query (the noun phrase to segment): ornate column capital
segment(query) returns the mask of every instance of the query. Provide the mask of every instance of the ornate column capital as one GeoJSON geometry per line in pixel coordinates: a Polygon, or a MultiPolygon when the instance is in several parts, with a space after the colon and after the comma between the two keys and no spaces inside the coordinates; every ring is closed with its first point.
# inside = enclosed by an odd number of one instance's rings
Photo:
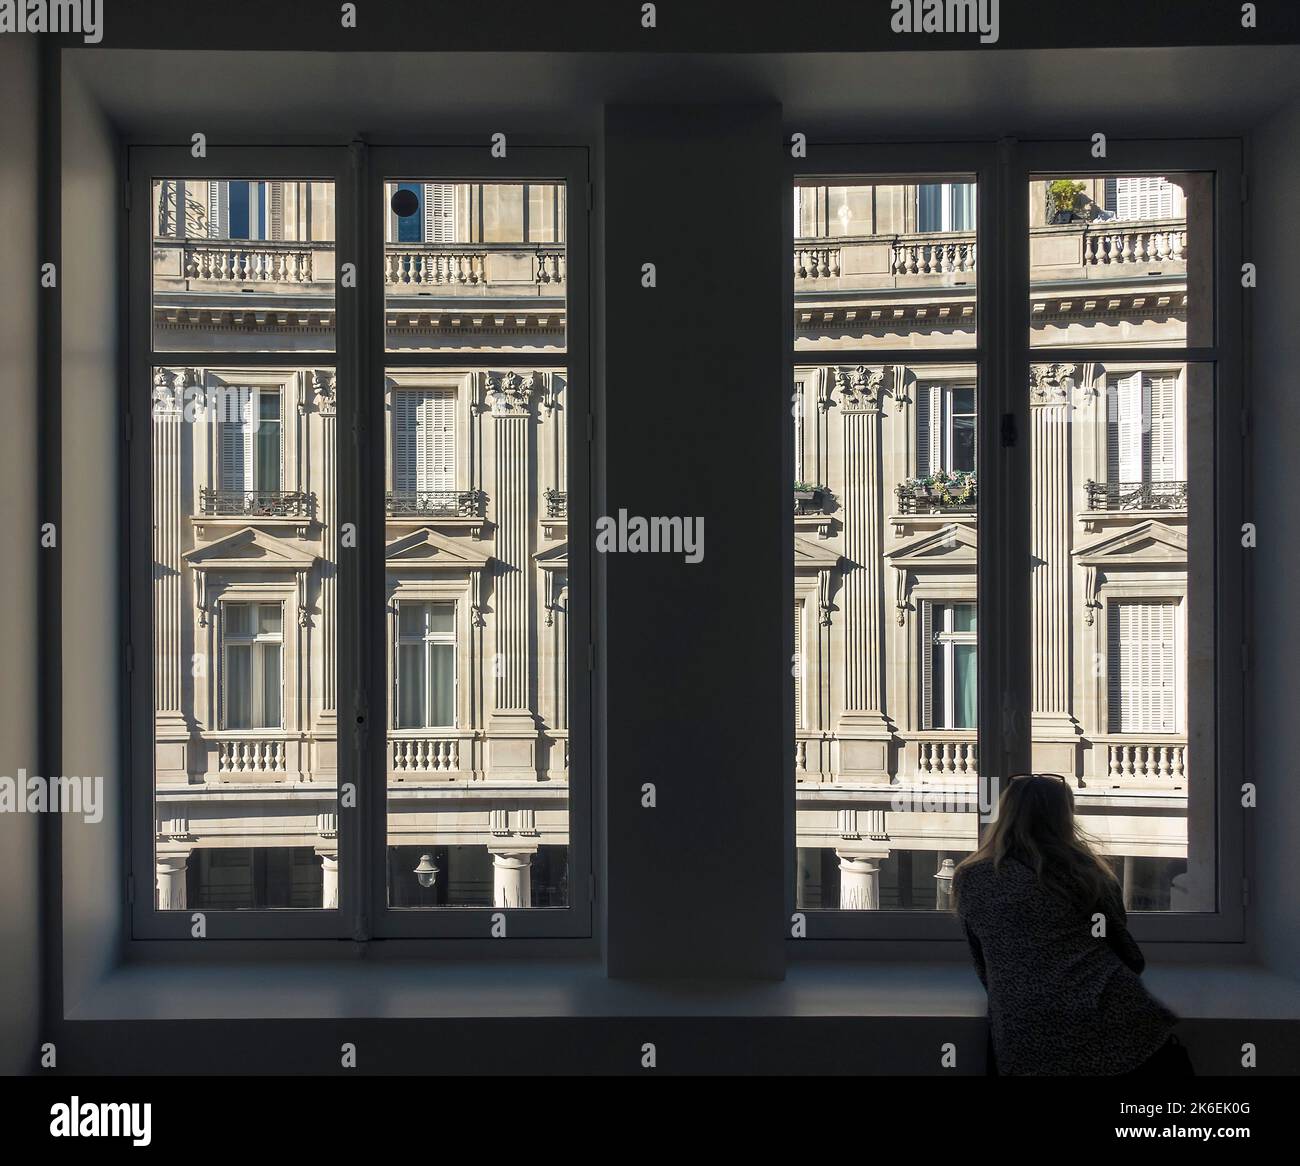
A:
{"type": "Polygon", "coordinates": [[[841,408],[847,412],[879,412],[885,374],[883,368],[872,369],[865,366],[853,368],[838,367],[834,370],[835,388],[840,397],[841,408]]]}
{"type": "Polygon", "coordinates": [[[490,411],[494,417],[501,418],[527,416],[531,415],[533,391],[538,387],[538,374],[530,372],[523,376],[513,370],[504,372],[488,372],[486,380],[485,400],[490,411]]]}
{"type": "Polygon", "coordinates": [[[1030,406],[1044,406],[1068,404],[1075,385],[1074,375],[1075,364],[1031,364],[1030,397],[1030,406]]]}
{"type": "Polygon", "coordinates": [[[318,413],[327,416],[333,416],[336,411],[336,377],[332,370],[313,370],[312,375],[312,382],[313,402],[318,413]]]}

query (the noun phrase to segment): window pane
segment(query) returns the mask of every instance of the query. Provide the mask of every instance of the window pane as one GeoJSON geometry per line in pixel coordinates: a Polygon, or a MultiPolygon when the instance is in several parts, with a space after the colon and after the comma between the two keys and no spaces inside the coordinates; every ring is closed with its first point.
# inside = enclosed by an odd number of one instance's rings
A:
{"type": "Polygon", "coordinates": [[[803,481],[795,483],[795,799],[798,854],[796,900],[801,910],[946,910],[950,866],[977,845],[979,792],[976,729],[977,480],[974,471],[950,470],[954,404],[975,415],[978,385],[970,364],[920,363],[910,366],[797,366],[792,423],[803,481]]]}
{"type": "Polygon", "coordinates": [[[1212,345],[1214,334],[1212,299],[1213,175],[1209,173],[1173,173],[1162,175],[1040,175],[1029,183],[1031,316],[1031,343],[1036,346],[1096,347],[1194,345],[1212,345]]]}
{"type": "Polygon", "coordinates": [[[384,386],[388,418],[386,577],[394,708],[388,739],[388,903],[393,908],[435,910],[491,905],[519,908],[567,907],[569,846],[566,375],[563,369],[531,366],[441,367],[388,369],[384,386]]]}
{"type": "Polygon", "coordinates": [[[262,664],[262,713],[258,728],[279,728],[281,724],[280,698],[281,694],[281,654],[279,645],[265,643],[258,645],[262,664]]]}
{"type": "Polygon", "coordinates": [[[403,643],[398,646],[398,676],[397,681],[398,703],[398,727],[403,728],[425,727],[426,699],[425,677],[426,657],[424,645],[403,643]]]}
{"type": "Polygon", "coordinates": [[[418,637],[422,639],[427,627],[429,615],[429,606],[412,602],[403,602],[398,605],[399,623],[399,633],[403,638],[410,637],[418,637]]]}
{"type": "Polygon", "coordinates": [[[328,351],[334,348],[335,306],[335,207],[333,182],[309,180],[156,179],[152,184],[152,245],[153,345],[157,351],[265,352],[328,351]]]}
{"type": "Polygon", "coordinates": [[[976,729],[976,698],[977,686],[976,663],[976,649],[974,644],[954,644],[954,728],[976,729]]]}
{"type": "Polygon", "coordinates": [[[567,276],[564,226],[565,184],[542,181],[493,183],[396,177],[384,184],[386,344],[389,350],[436,350],[545,352],[565,347],[567,276]]]}
{"type": "Polygon", "coordinates": [[[456,649],[454,644],[431,644],[430,648],[432,693],[431,710],[431,725],[445,727],[455,726],[455,698],[456,688],[455,677],[456,649]]]}
{"type": "Polygon", "coordinates": [[[1032,764],[1035,771],[1061,773],[1070,782],[1084,827],[1121,876],[1130,909],[1208,911],[1215,909],[1213,630],[1214,543],[1212,493],[1214,383],[1212,368],[1175,362],[1140,364],[1115,360],[1081,365],[1039,364],[1031,368],[1032,525],[1032,764]]]}
{"type": "Polygon", "coordinates": [[[873,348],[937,349],[974,346],[976,339],[976,183],[901,175],[855,177],[850,184],[831,184],[808,178],[795,185],[794,289],[796,350],[802,351],[873,348]]]}
{"type": "MultiPolygon", "coordinates": [[[[150,433],[155,810],[156,908],[183,912],[207,875],[214,852],[252,851],[251,867],[239,896],[211,900],[254,908],[304,906],[304,894],[317,895],[308,907],[337,907],[338,884],[337,798],[337,588],[334,376],[329,368],[225,367],[218,360],[209,366],[155,368],[150,433]],[[305,849],[315,866],[308,876],[275,866],[277,849],[289,856],[305,849]],[[256,802],[229,795],[237,785],[283,788],[283,797],[260,796],[256,802]]],[[[263,204],[279,215],[288,213],[263,192],[263,204]]],[[[242,302],[235,287],[227,294],[227,310],[242,302]]]]}
{"type": "Polygon", "coordinates": [[[226,728],[241,729],[252,727],[253,718],[252,681],[252,644],[228,645],[226,652],[226,728]]]}
{"type": "Polygon", "coordinates": [[[455,633],[455,606],[451,604],[434,604],[429,610],[429,633],[435,634],[455,633]]]}

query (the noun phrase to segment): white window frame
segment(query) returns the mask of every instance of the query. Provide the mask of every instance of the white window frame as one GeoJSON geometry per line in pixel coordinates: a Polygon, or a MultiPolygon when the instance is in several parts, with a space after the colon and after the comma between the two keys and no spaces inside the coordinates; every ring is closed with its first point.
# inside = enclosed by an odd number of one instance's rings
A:
{"type": "Polygon", "coordinates": [[[285,628],[286,609],[283,601],[242,598],[220,600],[220,660],[221,664],[220,703],[221,732],[283,732],[285,725],[285,628]],[[261,662],[268,644],[279,648],[279,723],[272,725],[251,725],[235,728],[230,725],[229,702],[230,648],[250,646],[250,712],[265,707],[264,669],[261,662]],[[230,609],[237,606],[255,609],[251,633],[231,633],[229,617],[230,609]],[[280,613],[280,631],[276,633],[262,633],[257,630],[257,607],[278,606],[280,613]]]}
{"type": "Polygon", "coordinates": [[[460,607],[455,599],[411,598],[395,599],[393,650],[393,675],[392,728],[399,732],[411,731],[454,730],[460,727],[460,670],[459,629],[460,607]],[[400,650],[402,645],[422,645],[421,662],[425,681],[424,686],[425,698],[422,725],[399,725],[400,709],[400,650]],[[433,723],[432,658],[432,646],[448,644],[454,648],[453,688],[451,705],[453,712],[452,723],[445,725],[433,723]],[[401,629],[401,608],[405,605],[424,608],[439,606],[450,607],[452,612],[452,630],[448,632],[430,632],[427,627],[420,636],[403,636],[401,629]]]}
{"type": "MultiPolygon", "coordinates": [[[[954,395],[956,391],[970,389],[975,395],[975,411],[971,415],[978,421],[979,397],[977,384],[968,378],[947,380],[922,380],[918,385],[917,424],[917,472],[921,475],[933,473],[940,468],[951,471],[954,442],[954,395]]],[[[978,453],[975,462],[970,468],[971,472],[978,471],[978,453]]]]}
{"type": "Polygon", "coordinates": [[[978,725],[956,726],[952,724],[955,717],[955,648],[959,645],[975,646],[978,669],[978,605],[974,600],[957,598],[922,600],[921,622],[922,728],[927,730],[950,731],[974,731],[978,725]],[[955,608],[959,605],[976,608],[977,630],[973,632],[957,631],[952,627],[955,608]],[[933,651],[934,647],[943,647],[944,679],[942,694],[936,691],[933,664],[933,651]],[[937,696],[942,698],[942,724],[936,724],[937,696]],[[943,628],[935,629],[936,615],[941,613],[943,628]]]}

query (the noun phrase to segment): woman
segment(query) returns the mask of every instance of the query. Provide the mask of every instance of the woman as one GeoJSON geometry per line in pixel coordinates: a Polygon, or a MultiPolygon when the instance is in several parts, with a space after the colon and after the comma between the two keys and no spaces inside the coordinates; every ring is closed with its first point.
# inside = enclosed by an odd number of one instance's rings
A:
{"type": "Polygon", "coordinates": [[[1075,821],[1073,796],[1064,779],[1054,775],[1021,775],[1010,780],[1000,799],[997,817],[980,848],[958,865],[953,882],[954,899],[980,978],[988,991],[991,1038],[998,1072],[1011,1075],[1191,1075],[1185,1052],[1170,1032],[1178,1018],[1147,992],[1139,977],[1146,961],[1127,929],[1120,889],[1110,869],[1093,853],[1075,821]]]}

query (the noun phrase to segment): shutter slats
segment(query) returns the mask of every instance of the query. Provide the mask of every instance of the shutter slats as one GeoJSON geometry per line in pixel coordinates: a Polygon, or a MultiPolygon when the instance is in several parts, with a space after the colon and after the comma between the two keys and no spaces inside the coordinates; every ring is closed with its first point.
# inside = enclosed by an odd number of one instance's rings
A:
{"type": "Polygon", "coordinates": [[[1108,681],[1112,733],[1164,733],[1176,731],[1176,703],[1175,604],[1163,601],[1127,601],[1113,605],[1108,623],[1108,633],[1110,661],[1108,681]]]}
{"type": "Polygon", "coordinates": [[[424,242],[442,243],[454,241],[454,200],[455,188],[454,184],[438,183],[424,183],[423,188],[424,242]]]}
{"type": "Polygon", "coordinates": [[[933,604],[924,600],[920,606],[920,641],[921,683],[921,716],[922,728],[931,730],[934,726],[933,705],[933,604]]]}
{"type": "Polygon", "coordinates": [[[1174,217],[1175,188],[1161,176],[1145,176],[1115,179],[1114,208],[1119,219],[1161,219],[1174,217]]]}
{"type": "Polygon", "coordinates": [[[795,604],[794,621],[794,647],[795,659],[794,682],[795,704],[795,726],[801,730],[805,724],[803,705],[803,678],[804,666],[803,643],[803,631],[802,627],[805,607],[804,603],[800,602],[795,604]]]}
{"type": "Polygon", "coordinates": [[[455,490],[455,392],[451,390],[411,389],[395,393],[394,472],[394,488],[400,492],[455,490]]]}

